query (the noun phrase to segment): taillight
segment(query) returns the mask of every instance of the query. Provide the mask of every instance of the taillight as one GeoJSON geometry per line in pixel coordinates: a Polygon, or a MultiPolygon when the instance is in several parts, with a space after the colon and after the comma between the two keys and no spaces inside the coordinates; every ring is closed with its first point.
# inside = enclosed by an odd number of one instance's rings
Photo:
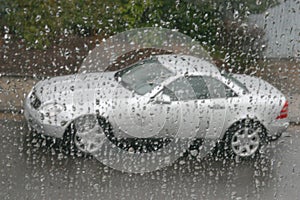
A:
{"type": "Polygon", "coordinates": [[[288,102],[286,101],[281,111],[280,110],[280,115],[275,118],[277,119],[282,119],[287,118],[288,114],[288,102]]]}

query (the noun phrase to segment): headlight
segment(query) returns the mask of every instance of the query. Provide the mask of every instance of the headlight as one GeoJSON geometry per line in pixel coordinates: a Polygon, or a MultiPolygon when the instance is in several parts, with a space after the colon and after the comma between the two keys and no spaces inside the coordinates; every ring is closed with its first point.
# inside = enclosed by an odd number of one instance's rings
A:
{"type": "Polygon", "coordinates": [[[38,109],[40,107],[41,103],[41,102],[37,96],[36,95],[34,91],[33,91],[29,98],[30,99],[30,103],[33,108],[38,109]]]}
{"type": "Polygon", "coordinates": [[[59,104],[54,104],[53,103],[44,105],[40,108],[40,112],[44,115],[46,116],[44,117],[52,117],[60,113],[61,111],[62,113],[63,107],[63,106],[59,104]]]}

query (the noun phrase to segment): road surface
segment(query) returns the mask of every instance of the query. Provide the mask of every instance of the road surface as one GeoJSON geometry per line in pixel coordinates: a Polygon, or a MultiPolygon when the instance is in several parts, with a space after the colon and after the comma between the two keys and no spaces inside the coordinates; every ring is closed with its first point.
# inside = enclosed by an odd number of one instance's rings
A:
{"type": "Polygon", "coordinates": [[[34,145],[31,140],[24,118],[20,116],[12,117],[0,116],[0,189],[0,199],[121,199],[299,199],[300,193],[300,126],[291,126],[279,141],[272,143],[266,150],[261,157],[253,160],[237,162],[223,158],[208,157],[201,161],[188,157],[183,157],[170,166],[155,172],[140,174],[128,174],[107,167],[93,158],[83,158],[70,156],[62,153],[59,147],[53,147],[34,145]]]}

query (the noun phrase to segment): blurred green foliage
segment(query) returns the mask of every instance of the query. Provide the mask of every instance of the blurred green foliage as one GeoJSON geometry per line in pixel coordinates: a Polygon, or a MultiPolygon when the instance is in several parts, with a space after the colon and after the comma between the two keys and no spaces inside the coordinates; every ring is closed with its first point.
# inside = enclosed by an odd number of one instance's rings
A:
{"type": "Polygon", "coordinates": [[[230,53],[231,56],[238,55],[235,60],[239,60],[243,61],[243,56],[250,52],[236,47],[247,45],[250,49],[251,46],[257,48],[258,41],[261,37],[254,39],[249,38],[254,33],[261,34],[261,32],[252,30],[248,27],[241,27],[242,22],[249,14],[262,12],[271,6],[276,5],[276,0],[197,0],[193,1],[189,0],[178,0],[174,1],[156,0],[117,0],[113,1],[107,0],[30,0],[28,1],[20,0],[5,1],[5,8],[1,7],[1,30],[4,31],[4,26],[11,33],[19,38],[23,39],[29,47],[40,48],[46,48],[62,38],[71,35],[108,37],[110,35],[133,28],[144,27],[162,27],[171,29],[175,29],[192,37],[203,43],[203,46],[210,50],[215,57],[224,58],[230,53]],[[228,21],[234,22],[234,29],[228,21]]]}
{"type": "Polygon", "coordinates": [[[40,48],[49,46],[55,39],[71,34],[90,35],[96,33],[97,29],[106,27],[108,23],[107,17],[109,17],[105,12],[107,6],[97,1],[87,0],[88,1],[80,0],[76,1],[36,0],[25,1],[21,0],[12,0],[8,3],[9,7],[5,10],[9,11],[4,16],[4,25],[8,26],[12,33],[26,41],[28,45],[40,48]]]}

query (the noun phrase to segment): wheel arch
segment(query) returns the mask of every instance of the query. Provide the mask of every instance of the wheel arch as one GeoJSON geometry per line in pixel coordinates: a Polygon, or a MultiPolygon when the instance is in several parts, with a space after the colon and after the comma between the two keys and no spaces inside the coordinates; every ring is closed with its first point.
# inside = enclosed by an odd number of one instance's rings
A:
{"type": "Polygon", "coordinates": [[[234,122],[228,123],[230,124],[226,127],[225,127],[223,132],[221,136],[220,135],[220,140],[223,141],[226,139],[227,135],[228,134],[230,133],[230,129],[231,129],[241,123],[247,120],[249,120],[253,122],[259,123],[262,127],[265,132],[267,132],[267,129],[265,125],[262,120],[261,120],[258,118],[254,116],[249,116],[236,120],[232,121],[234,122]]]}
{"type": "Polygon", "coordinates": [[[62,138],[64,138],[68,135],[70,130],[73,127],[71,127],[74,123],[77,120],[82,117],[89,115],[94,115],[97,119],[98,120],[100,119],[106,122],[107,123],[109,123],[109,117],[105,117],[104,115],[100,115],[99,113],[85,113],[87,114],[83,114],[76,117],[71,120],[67,123],[66,123],[64,132],[62,138]]]}

